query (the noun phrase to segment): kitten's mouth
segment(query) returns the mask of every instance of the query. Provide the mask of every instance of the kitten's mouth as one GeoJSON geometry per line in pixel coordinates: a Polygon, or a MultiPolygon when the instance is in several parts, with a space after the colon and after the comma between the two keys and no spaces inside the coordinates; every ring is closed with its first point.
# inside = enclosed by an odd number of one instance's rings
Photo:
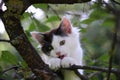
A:
{"type": "Polygon", "coordinates": [[[59,55],[58,58],[62,59],[67,55],[59,55]]]}

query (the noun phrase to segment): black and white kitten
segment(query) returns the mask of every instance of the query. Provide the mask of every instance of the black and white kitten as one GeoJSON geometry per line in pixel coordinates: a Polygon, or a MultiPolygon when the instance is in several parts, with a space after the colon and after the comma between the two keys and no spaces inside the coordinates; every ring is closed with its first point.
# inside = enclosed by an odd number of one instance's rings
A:
{"type": "MultiPolygon", "coordinates": [[[[45,63],[48,64],[51,69],[56,70],[60,68],[61,67],[65,68],[70,67],[70,66],[75,64],[76,65],[83,65],[82,61],[83,55],[83,53],[80,42],[79,41],[79,29],[75,27],[72,27],[71,22],[65,17],[63,17],[63,18],[58,28],[57,28],[45,33],[37,32],[35,31],[31,32],[32,37],[37,40],[40,44],[41,47],[40,47],[43,53],[41,55],[42,58],[45,63]]],[[[80,78],[72,71],[68,70],[64,70],[63,72],[62,70],[63,77],[64,75],[64,80],[80,80],[80,78]]],[[[78,71],[82,74],[84,72],[81,70],[78,71]]]]}

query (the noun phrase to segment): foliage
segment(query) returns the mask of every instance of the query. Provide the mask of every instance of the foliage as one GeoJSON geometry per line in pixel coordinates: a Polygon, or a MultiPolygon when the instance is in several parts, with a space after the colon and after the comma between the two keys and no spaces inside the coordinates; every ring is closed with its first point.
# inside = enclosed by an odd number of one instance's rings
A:
{"type": "MultiPolygon", "coordinates": [[[[73,24],[75,26],[79,27],[81,30],[81,40],[82,46],[84,50],[84,59],[85,65],[91,66],[108,67],[109,54],[107,53],[109,52],[112,40],[112,37],[113,29],[115,25],[114,17],[113,14],[110,13],[104,5],[100,5],[97,3],[90,2],[92,3],[88,7],[88,3],[71,5],[59,5],[41,4],[37,4],[33,5],[35,8],[39,8],[43,10],[44,12],[44,16],[39,20],[33,15],[36,13],[29,12],[25,12],[21,18],[21,22],[26,33],[29,39],[37,50],[39,51],[36,46],[38,46],[36,42],[35,44],[32,40],[30,35],[29,32],[34,30],[42,32],[45,32],[55,27],[57,27],[60,21],[60,17],[66,15],[70,17],[73,24]],[[86,18],[88,19],[80,20],[83,19],[83,15],[90,15],[86,18]]],[[[25,79],[31,76],[31,73],[27,66],[27,65],[16,51],[11,47],[10,47],[6,50],[0,49],[0,70],[1,72],[8,68],[12,66],[20,65],[22,67],[17,67],[20,69],[17,69],[17,70],[13,68],[13,70],[5,72],[5,74],[0,73],[0,78],[6,78],[6,80],[13,80],[13,78],[18,80],[25,79]],[[11,72],[17,75],[11,75],[11,72]]],[[[105,80],[106,78],[106,74],[101,72],[97,72],[96,74],[90,77],[90,80],[105,80]]],[[[93,71],[85,70],[85,74],[87,75],[91,75],[94,73],[93,71]]],[[[118,65],[115,61],[113,66],[115,68],[119,68],[119,63],[118,65]]],[[[113,74],[112,73],[111,78],[112,80],[116,80],[116,76],[113,74]]],[[[6,44],[2,43],[0,43],[1,44],[5,46],[4,49],[8,48],[7,47],[6,44]]],[[[0,44],[0,48],[2,47],[0,44]]],[[[117,61],[116,59],[114,60],[117,61]]]]}

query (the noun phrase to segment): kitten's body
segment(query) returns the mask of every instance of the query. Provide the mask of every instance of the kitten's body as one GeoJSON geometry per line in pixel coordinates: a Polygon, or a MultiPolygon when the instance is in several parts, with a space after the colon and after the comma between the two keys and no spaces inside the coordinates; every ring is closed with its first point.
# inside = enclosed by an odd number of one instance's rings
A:
{"type": "MultiPolygon", "coordinates": [[[[31,33],[32,37],[34,37],[41,45],[41,49],[43,53],[42,55],[41,53],[41,56],[44,62],[50,66],[50,68],[56,70],[60,68],[61,67],[65,68],[75,64],[76,65],[83,65],[82,62],[83,53],[82,50],[81,45],[79,41],[79,29],[78,29],[74,27],[73,28],[70,22],[67,18],[63,18],[63,19],[60,25],[57,29],[52,30],[49,32],[43,34],[38,32],[33,32],[31,33]]],[[[73,71],[67,70],[62,70],[62,73],[64,77],[64,80],[80,80],[80,79],[73,71]]],[[[78,71],[81,73],[83,73],[83,71],[81,70],[78,71]]]]}

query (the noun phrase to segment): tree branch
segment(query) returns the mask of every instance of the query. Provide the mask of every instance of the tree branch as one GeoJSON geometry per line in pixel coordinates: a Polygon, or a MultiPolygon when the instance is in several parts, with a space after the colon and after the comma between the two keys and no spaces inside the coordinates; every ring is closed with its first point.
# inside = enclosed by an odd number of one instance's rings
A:
{"type": "Polygon", "coordinates": [[[0,42],[6,42],[10,43],[10,40],[8,40],[0,39],[0,42]]]}
{"type": "Polygon", "coordinates": [[[83,75],[80,73],[79,73],[77,69],[73,71],[75,72],[75,74],[82,80],[89,80],[87,76],[83,75]]]}
{"type": "Polygon", "coordinates": [[[12,70],[12,69],[16,70],[21,66],[13,66],[1,72],[0,73],[4,74],[6,72],[12,70]]]}
{"type": "Polygon", "coordinates": [[[108,10],[113,12],[115,10],[111,7],[113,6],[111,6],[107,3],[104,1],[103,0],[103,4],[105,4],[107,9],[108,9],[108,10]]]}
{"type": "Polygon", "coordinates": [[[49,4],[47,3],[54,4],[68,4],[81,3],[88,2],[92,0],[28,0],[31,4],[41,3],[45,3],[49,4]]]}
{"type": "MultiPolygon", "coordinates": [[[[112,68],[113,55],[114,55],[115,48],[117,41],[117,36],[120,24],[120,22],[119,24],[120,18],[119,20],[120,16],[117,14],[120,14],[120,10],[119,10],[114,7],[113,7],[107,3],[105,2],[104,2],[108,10],[112,11],[113,15],[114,15],[116,20],[115,21],[115,28],[114,29],[112,42],[110,51],[109,52],[110,57],[109,60],[109,69],[107,77],[107,80],[110,80],[110,76],[112,68]]],[[[113,1],[115,0],[111,0],[113,1]]]]}
{"type": "Polygon", "coordinates": [[[120,5],[120,3],[114,0],[110,0],[119,5],[120,5]]]}
{"type": "Polygon", "coordinates": [[[89,75],[88,76],[89,79],[95,76],[96,75],[102,73],[98,71],[97,71],[95,72],[94,72],[89,75]]]}
{"type": "MultiPolygon", "coordinates": [[[[14,46],[19,53],[31,69],[34,74],[35,72],[35,75],[40,77],[44,79],[42,80],[49,80],[54,80],[54,72],[53,74],[52,70],[49,69],[48,65],[45,64],[40,57],[35,49],[30,43],[28,40],[27,36],[25,34],[23,29],[21,25],[20,18],[21,14],[24,12],[26,7],[25,6],[27,5],[23,5],[26,3],[24,2],[23,1],[23,0],[4,0],[7,8],[7,9],[4,13],[1,9],[0,12],[0,16],[5,26],[5,28],[11,41],[11,45],[14,46]],[[40,75],[38,71],[39,71],[42,70],[46,73],[42,73],[45,75],[43,76],[41,74],[40,75]],[[48,78],[48,77],[44,77],[49,75],[49,79],[48,78]],[[50,74],[45,74],[48,73],[50,74]]],[[[24,0],[25,1],[27,0],[24,0]]]]}
{"type": "MultiPolygon", "coordinates": [[[[68,68],[62,68],[60,69],[73,70],[80,69],[89,70],[96,71],[107,72],[105,73],[109,72],[109,69],[108,68],[104,68],[93,66],[82,66],[78,65],[74,65],[68,68]]],[[[111,73],[120,74],[120,70],[112,68],[111,71],[111,73]]]]}

